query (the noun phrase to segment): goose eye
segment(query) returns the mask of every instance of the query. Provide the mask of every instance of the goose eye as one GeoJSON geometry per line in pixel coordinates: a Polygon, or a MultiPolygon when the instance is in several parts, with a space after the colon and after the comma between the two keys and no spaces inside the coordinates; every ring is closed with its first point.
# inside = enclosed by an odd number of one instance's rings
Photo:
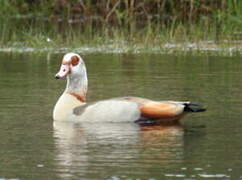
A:
{"type": "Polygon", "coordinates": [[[72,66],[76,66],[79,62],[79,58],[77,56],[73,56],[72,58],[71,56],[71,62],[72,66]]]}

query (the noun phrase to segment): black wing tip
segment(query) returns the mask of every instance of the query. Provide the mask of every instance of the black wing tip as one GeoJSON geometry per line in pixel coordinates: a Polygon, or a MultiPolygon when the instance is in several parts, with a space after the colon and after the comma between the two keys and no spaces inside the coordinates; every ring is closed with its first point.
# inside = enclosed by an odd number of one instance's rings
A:
{"type": "Polygon", "coordinates": [[[193,112],[204,112],[208,109],[204,108],[200,108],[198,109],[197,109],[193,112]]]}
{"type": "Polygon", "coordinates": [[[183,104],[185,105],[184,111],[187,112],[204,112],[208,109],[202,107],[202,105],[198,103],[190,102],[191,103],[187,103],[183,104]]]}

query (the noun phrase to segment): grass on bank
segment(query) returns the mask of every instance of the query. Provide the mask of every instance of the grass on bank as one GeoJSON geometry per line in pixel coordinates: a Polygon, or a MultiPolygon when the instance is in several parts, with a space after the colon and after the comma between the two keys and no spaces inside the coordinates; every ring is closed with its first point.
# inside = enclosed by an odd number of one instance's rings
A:
{"type": "MultiPolygon", "coordinates": [[[[0,21],[1,25],[0,34],[0,48],[6,48],[10,47],[21,48],[33,48],[40,49],[47,48],[57,49],[64,48],[93,47],[98,47],[102,46],[111,47],[119,49],[128,49],[129,51],[133,51],[138,48],[148,49],[149,48],[163,49],[167,48],[167,44],[179,44],[190,43],[190,48],[192,48],[191,43],[197,44],[195,49],[199,49],[198,45],[200,42],[209,41],[219,45],[224,47],[226,46],[230,46],[242,38],[242,34],[234,32],[239,32],[239,28],[231,26],[230,24],[219,26],[216,24],[205,24],[204,22],[196,24],[187,25],[177,22],[175,22],[168,27],[154,24],[150,24],[144,28],[140,29],[136,28],[131,29],[128,27],[113,27],[108,25],[99,27],[95,27],[91,24],[74,24],[66,22],[55,22],[42,20],[24,19],[10,19],[7,21],[0,21]]],[[[180,50],[180,46],[173,45],[174,49],[180,50]]]]}
{"type": "Polygon", "coordinates": [[[207,48],[214,49],[218,48],[222,49],[227,48],[239,49],[241,45],[242,35],[242,1],[238,0],[179,0],[175,1],[159,0],[155,1],[149,0],[142,0],[138,1],[130,0],[124,0],[84,1],[74,0],[70,1],[64,0],[45,0],[41,1],[35,0],[0,0],[0,48],[9,48],[13,47],[18,48],[52,49],[88,47],[97,47],[122,49],[128,51],[137,51],[137,49],[142,49],[147,51],[150,49],[157,49],[157,51],[164,49],[193,49],[197,50],[207,48]]]}

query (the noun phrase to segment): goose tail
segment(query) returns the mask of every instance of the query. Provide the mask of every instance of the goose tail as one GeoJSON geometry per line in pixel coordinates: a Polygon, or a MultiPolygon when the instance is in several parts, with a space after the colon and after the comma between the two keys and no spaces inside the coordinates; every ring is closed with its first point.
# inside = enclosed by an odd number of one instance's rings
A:
{"type": "Polygon", "coordinates": [[[206,108],[202,107],[202,105],[197,103],[189,102],[183,104],[185,105],[184,112],[202,112],[206,111],[206,108]]]}

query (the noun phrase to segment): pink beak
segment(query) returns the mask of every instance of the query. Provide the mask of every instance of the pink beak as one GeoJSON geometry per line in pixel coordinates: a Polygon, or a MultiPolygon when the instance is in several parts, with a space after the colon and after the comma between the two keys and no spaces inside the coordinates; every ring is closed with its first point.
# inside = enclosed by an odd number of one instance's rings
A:
{"type": "Polygon", "coordinates": [[[69,65],[65,64],[62,64],[59,71],[55,76],[56,79],[64,78],[70,71],[70,69],[69,65]]]}

